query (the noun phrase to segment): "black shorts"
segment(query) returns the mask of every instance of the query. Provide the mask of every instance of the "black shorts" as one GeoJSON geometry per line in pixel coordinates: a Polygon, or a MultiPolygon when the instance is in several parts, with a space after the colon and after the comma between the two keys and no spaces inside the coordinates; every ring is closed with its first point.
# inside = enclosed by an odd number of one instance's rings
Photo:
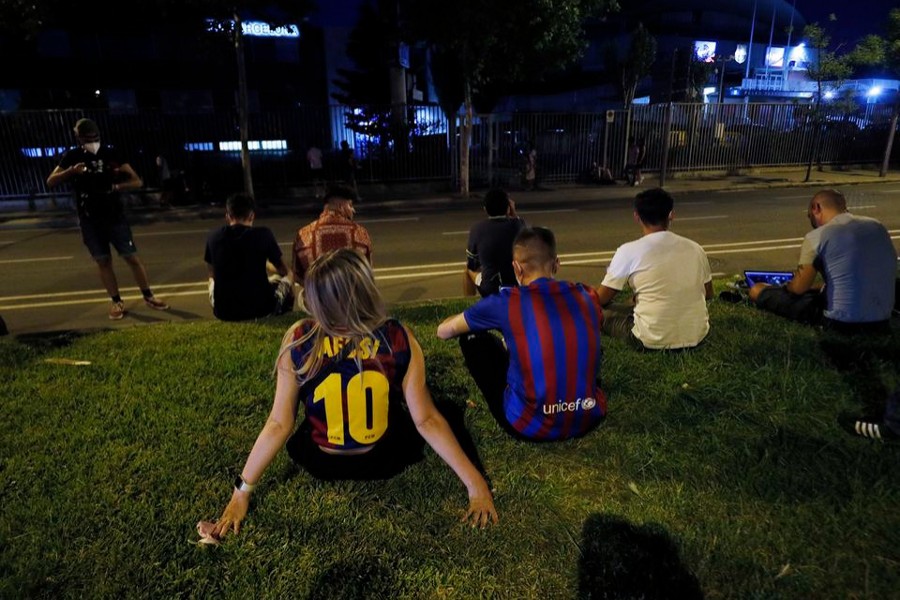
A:
{"type": "Polygon", "coordinates": [[[824,310],[826,306],[826,296],[818,290],[811,290],[799,295],[793,294],[783,287],[768,287],[759,293],[756,303],[758,308],[785,318],[803,323],[817,325],[822,323],[824,310]]]}
{"type": "Polygon", "coordinates": [[[368,451],[362,454],[348,455],[331,454],[324,451],[312,440],[311,427],[308,420],[304,420],[286,444],[287,451],[292,460],[314,477],[323,480],[373,480],[388,479],[402,472],[406,467],[423,459],[424,440],[419,434],[408,413],[399,413],[392,424],[393,429],[368,451]]]}
{"type": "Polygon", "coordinates": [[[130,228],[124,216],[124,214],[110,220],[97,220],[87,217],[81,217],[79,221],[83,242],[95,260],[107,259],[111,257],[110,245],[114,247],[120,256],[127,257],[134,255],[137,251],[130,228]]]}

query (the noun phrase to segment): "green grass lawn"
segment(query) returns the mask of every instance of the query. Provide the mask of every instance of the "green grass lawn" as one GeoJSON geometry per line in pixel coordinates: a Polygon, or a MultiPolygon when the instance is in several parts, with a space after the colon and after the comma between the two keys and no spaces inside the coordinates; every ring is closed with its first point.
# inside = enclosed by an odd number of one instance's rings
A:
{"type": "MultiPolygon", "coordinates": [[[[433,396],[466,406],[466,421],[494,486],[501,524],[488,530],[472,530],[458,522],[466,503],[464,487],[430,449],[422,462],[390,481],[322,483],[293,468],[283,451],[264,476],[241,534],[216,547],[197,545],[196,521],[216,518],[229,498],[234,470],[241,467],[267,415],[274,387],[272,368],[281,335],[296,315],[244,325],[213,322],[166,324],[64,338],[0,340],[0,507],[0,597],[489,598],[593,598],[625,596],[634,582],[653,586],[660,564],[693,575],[707,598],[897,598],[900,594],[900,447],[864,440],[841,431],[834,420],[839,413],[875,411],[900,374],[900,332],[878,342],[838,340],[739,305],[711,303],[712,332],[702,346],[689,352],[637,353],[616,340],[605,340],[604,385],[610,401],[605,425],[580,440],[538,446],[514,441],[496,426],[464,369],[457,344],[433,336],[439,320],[467,305],[464,301],[397,307],[394,314],[414,329],[424,348],[433,396]],[[588,596],[587,584],[604,580],[613,590],[588,596]],[[57,358],[90,361],[89,365],[60,364],[57,358]]],[[[670,587],[661,597],[683,597],[670,587]]]]}

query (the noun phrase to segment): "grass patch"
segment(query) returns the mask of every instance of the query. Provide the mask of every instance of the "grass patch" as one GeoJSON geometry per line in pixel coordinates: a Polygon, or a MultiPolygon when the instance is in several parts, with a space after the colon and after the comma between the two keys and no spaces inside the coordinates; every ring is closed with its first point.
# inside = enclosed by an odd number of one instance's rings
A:
{"type": "Polygon", "coordinates": [[[293,316],[247,324],[211,322],[159,325],[52,339],[0,339],[1,420],[0,432],[0,597],[51,597],[458,598],[535,598],[626,597],[641,589],[671,597],[701,593],[708,598],[810,598],[895,597],[900,586],[900,481],[897,468],[899,447],[867,442],[840,431],[834,419],[839,412],[875,412],[898,377],[899,335],[873,342],[843,342],[742,306],[712,302],[710,337],[689,352],[637,353],[616,340],[605,340],[604,386],[610,401],[606,424],[583,439],[539,446],[516,442],[499,430],[466,372],[456,343],[439,342],[433,334],[440,319],[468,305],[454,301],[398,307],[393,313],[414,329],[425,351],[429,383],[436,398],[466,406],[467,425],[495,487],[501,525],[484,532],[457,523],[465,502],[464,488],[431,450],[425,460],[388,482],[318,482],[292,466],[282,452],[266,474],[241,535],[216,548],[195,545],[195,522],[218,516],[229,496],[233,470],[242,465],[268,413],[274,386],[271,372],[278,344],[293,316]],[[91,365],[60,364],[59,359],[90,361],[91,365]],[[607,597],[590,589],[605,585],[607,597]]]}

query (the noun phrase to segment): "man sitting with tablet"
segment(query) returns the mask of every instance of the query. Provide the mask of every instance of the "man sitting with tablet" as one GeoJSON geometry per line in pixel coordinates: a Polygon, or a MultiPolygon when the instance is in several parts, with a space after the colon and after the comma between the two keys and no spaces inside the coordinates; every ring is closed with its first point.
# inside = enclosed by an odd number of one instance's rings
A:
{"type": "Polygon", "coordinates": [[[813,229],[804,238],[801,248],[799,265],[792,278],[783,287],[758,282],[749,289],[749,298],[759,308],[796,321],[824,326],[842,333],[856,333],[889,331],[889,322],[893,305],[897,254],[889,234],[883,225],[875,219],[853,215],[847,212],[846,199],[839,191],[824,190],[815,194],[809,204],[808,217],[813,229]],[[814,286],[817,272],[821,274],[825,283],[824,289],[814,286]]]}

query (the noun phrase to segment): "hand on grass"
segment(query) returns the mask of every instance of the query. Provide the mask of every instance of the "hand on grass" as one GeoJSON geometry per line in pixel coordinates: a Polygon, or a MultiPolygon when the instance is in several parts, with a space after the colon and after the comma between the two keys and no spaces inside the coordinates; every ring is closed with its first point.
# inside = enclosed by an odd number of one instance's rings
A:
{"type": "Polygon", "coordinates": [[[197,531],[200,536],[199,544],[218,545],[220,541],[213,534],[216,525],[214,522],[204,521],[200,520],[197,524],[197,531]]]}
{"type": "Polygon", "coordinates": [[[240,529],[240,524],[246,515],[249,507],[250,493],[240,491],[235,489],[229,502],[211,532],[211,536],[217,539],[222,539],[230,528],[237,535],[240,529]]]}
{"type": "Polygon", "coordinates": [[[478,527],[483,529],[500,521],[493,503],[492,495],[485,484],[483,493],[474,494],[470,494],[468,509],[462,521],[471,524],[472,527],[478,527]]]}

